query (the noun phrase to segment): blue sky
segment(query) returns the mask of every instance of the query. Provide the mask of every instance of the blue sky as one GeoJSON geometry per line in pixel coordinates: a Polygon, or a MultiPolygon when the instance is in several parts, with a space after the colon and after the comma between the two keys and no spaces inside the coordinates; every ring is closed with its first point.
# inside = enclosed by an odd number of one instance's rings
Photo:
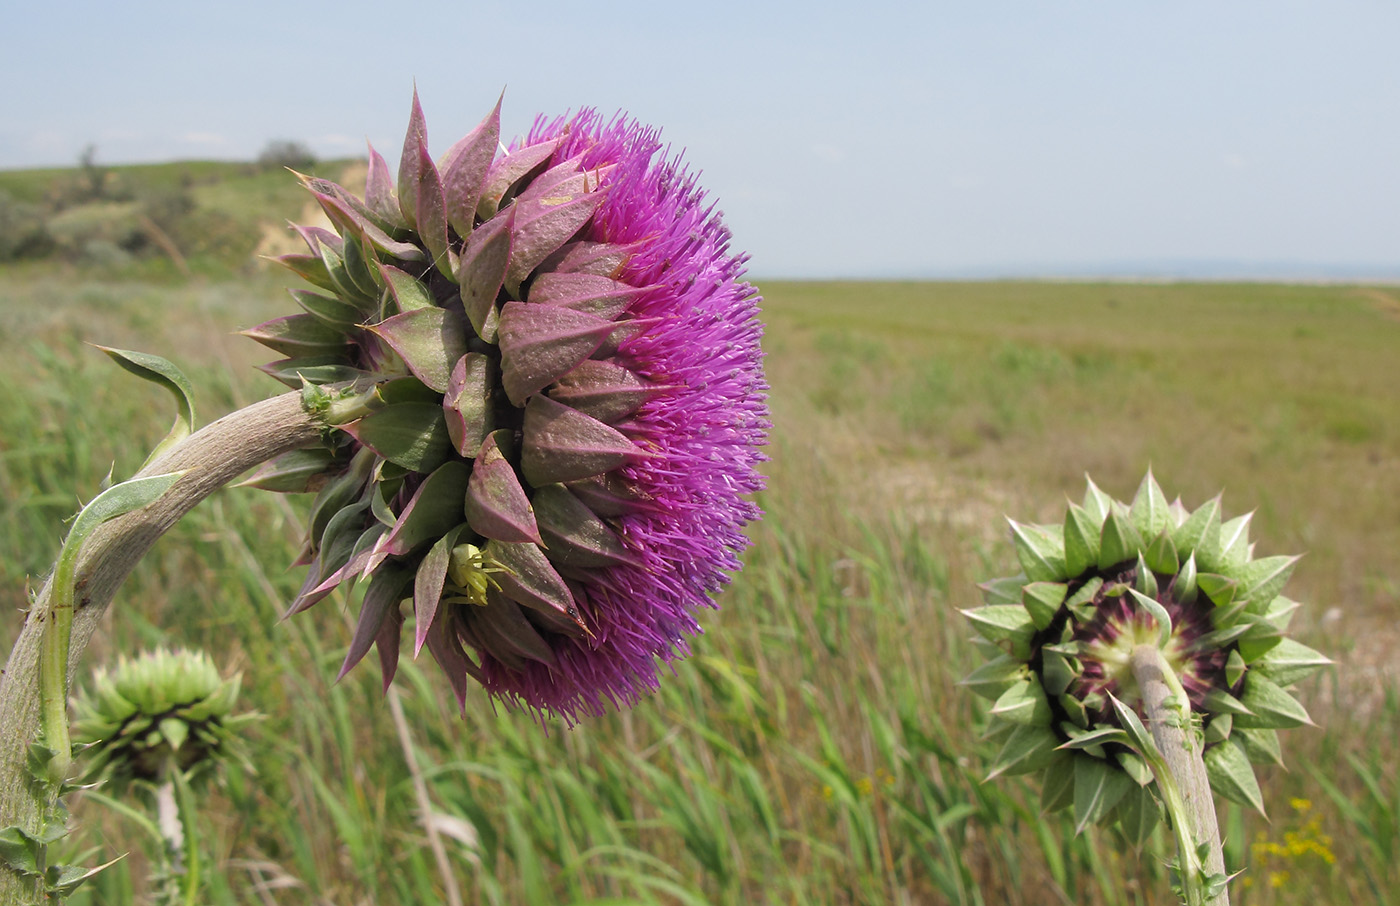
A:
{"type": "Polygon", "coordinates": [[[703,175],[758,276],[832,277],[1255,271],[1273,276],[1400,275],[1400,6],[1375,2],[1178,2],[1171,5],[1021,2],[732,3],[560,2],[367,4],[362,2],[110,3],[53,1],[8,8],[0,57],[0,168],[71,164],[90,142],[106,163],[198,158],[252,158],[271,138],[302,140],[323,156],[357,155],[368,137],[393,164],[401,144],[413,83],[419,88],[435,153],[469,130],[505,88],[504,129],[520,133],[535,115],[585,106],[626,111],[657,126],[703,175]]]}

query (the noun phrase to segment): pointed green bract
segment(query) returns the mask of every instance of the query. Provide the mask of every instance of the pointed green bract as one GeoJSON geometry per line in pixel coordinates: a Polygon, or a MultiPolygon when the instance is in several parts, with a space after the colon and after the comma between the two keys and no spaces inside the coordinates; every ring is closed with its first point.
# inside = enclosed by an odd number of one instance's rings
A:
{"type": "Polygon", "coordinates": [[[1081,834],[1090,825],[1102,820],[1134,786],[1133,780],[1121,771],[1111,767],[1103,760],[1091,758],[1076,758],[1075,763],[1075,781],[1074,810],[1076,834],[1081,834]]]}
{"type": "Polygon", "coordinates": [[[1101,527],[1112,508],[1113,499],[1105,493],[1086,475],[1086,491],[1083,504],[1083,508],[1090,517],[1094,524],[1101,527]]]}
{"type": "Polygon", "coordinates": [[[1112,500],[1089,481],[1084,505],[1069,504],[1062,524],[1050,528],[1010,522],[1021,574],[981,584],[986,607],[966,612],[984,637],[976,641],[995,658],[965,683],[994,702],[988,736],[1003,745],[993,774],[1045,772],[1042,804],[1047,811],[1074,803],[1079,832],[1092,823],[1116,823],[1134,845],[1147,840],[1159,822],[1164,801],[1180,794],[1178,786],[1160,789],[1152,772],[1168,768],[1137,710],[1143,707],[1132,668],[1143,645],[1158,649],[1168,672],[1169,702],[1184,695],[1220,794],[1256,808],[1262,799],[1249,762],[1280,762],[1276,729],[1309,722],[1306,710],[1283,687],[1330,663],[1324,656],[1283,636],[1298,604],[1280,594],[1298,560],[1294,557],[1254,558],[1247,516],[1222,522],[1219,497],[1190,513],[1178,501],[1170,503],[1149,472],[1129,507],[1112,500]],[[1058,760],[1046,756],[1042,734],[1046,730],[1057,740],[1058,760]],[[1051,705],[1049,722],[1042,724],[1044,705],[1051,705]]]}
{"type": "Polygon", "coordinates": [[[1067,576],[1078,576],[1097,564],[1099,555],[1101,522],[1097,521],[1083,508],[1071,503],[1067,509],[1063,530],[1066,567],[1067,576]]]}
{"type": "Polygon", "coordinates": [[[1039,526],[1018,523],[1008,519],[1017,556],[1026,576],[1032,581],[1056,582],[1067,577],[1063,539],[1059,526],[1039,526]]]}
{"type": "Polygon", "coordinates": [[[1064,755],[1056,750],[1060,740],[1049,727],[1023,724],[1016,725],[1004,743],[986,778],[990,780],[1000,775],[1013,776],[1042,770],[1064,755]]]}
{"type": "Polygon", "coordinates": [[[1291,639],[1284,638],[1274,647],[1251,667],[1259,674],[1268,677],[1272,682],[1281,687],[1286,687],[1305,679],[1321,668],[1333,664],[1331,660],[1313,649],[1291,639]]]}
{"type": "Polygon", "coordinates": [[[1178,551],[1182,554],[1194,553],[1199,568],[1205,556],[1213,559],[1218,551],[1221,502],[1218,496],[1204,504],[1191,514],[1173,533],[1173,540],[1178,551]]]}
{"type": "Polygon", "coordinates": [[[1037,630],[1047,629],[1064,601],[1069,587],[1064,583],[1034,582],[1023,587],[1021,600],[1037,630]]]}
{"type": "Polygon", "coordinates": [[[1101,531],[1099,556],[1097,566],[1102,570],[1107,570],[1122,563],[1136,558],[1142,547],[1141,537],[1134,526],[1123,514],[1119,508],[1114,507],[1105,520],[1101,531]]]}
{"type": "Polygon", "coordinates": [[[1175,574],[1180,567],[1180,563],[1176,547],[1171,535],[1167,530],[1163,529],[1157,533],[1142,555],[1148,567],[1154,572],[1166,575],[1175,574]]]}
{"type": "Polygon", "coordinates": [[[1205,751],[1204,760],[1211,788],[1214,792],[1240,804],[1253,808],[1266,817],[1261,791],[1249,760],[1242,747],[1233,741],[1228,740],[1205,751]]]}
{"type": "Polygon", "coordinates": [[[1130,519],[1142,538],[1152,538],[1167,528],[1169,506],[1164,494],[1149,469],[1138,489],[1130,510],[1130,519]]]}
{"type": "Polygon", "coordinates": [[[1239,700],[1249,710],[1251,714],[1236,716],[1235,726],[1244,729],[1282,729],[1312,724],[1306,709],[1295,699],[1265,675],[1255,673],[1249,679],[1239,700]]]}

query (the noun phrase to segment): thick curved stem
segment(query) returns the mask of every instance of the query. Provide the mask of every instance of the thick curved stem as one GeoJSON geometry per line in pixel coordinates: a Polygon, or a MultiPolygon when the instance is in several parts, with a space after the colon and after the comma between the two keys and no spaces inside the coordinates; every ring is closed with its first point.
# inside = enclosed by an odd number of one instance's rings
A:
{"type": "Polygon", "coordinates": [[[1201,740],[1191,726],[1188,698],[1156,646],[1140,645],[1132,652],[1130,665],[1141,694],[1147,724],[1176,793],[1182,813],[1170,815],[1179,839],[1188,844],[1180,846],[1180,869],[1188,903],[1200,902],[1207,906],[1229,906],[1228,890],[1222,886],[1218,896],[1199,898],[1191,894],[1193,889],[1200,891],[1200,872],[1207,876],[1223,876],[1225,872],[1221,839],[1211,791],[1204,764],[1201,740]],[[1195,849],[1203,843],[1207,844],[1204,862],[1198,860],[1195,849]],[[1188,833],[1183,840],[1180,830],[1183,819],[1188,833]]]}
{"type": "MultiPolygon", "coordinates": [[[[195,433],[141,469],[142,476],[176,472],[186,473],[165,495],[149,506],[106,523],[95,530],[84,546],[77,565],[68,673],[71,680],[81,656],[120,584],[157,539],[199,502],[244,472],[285,452],[317,444],[321,428],[303,408],[300,393],[293,391],[234,412],[195,433]]],[[[53,580],[50,576],[35,601],[0,679],[0,827],[15,825],[36,834],[40,817],[50,804],[33,794],[25,759],[39,727],[40,654],[53,599],[53,580]]],[[[13,872],[0,868],[0,905],[42,903],[42,892],[13,872]]]]}

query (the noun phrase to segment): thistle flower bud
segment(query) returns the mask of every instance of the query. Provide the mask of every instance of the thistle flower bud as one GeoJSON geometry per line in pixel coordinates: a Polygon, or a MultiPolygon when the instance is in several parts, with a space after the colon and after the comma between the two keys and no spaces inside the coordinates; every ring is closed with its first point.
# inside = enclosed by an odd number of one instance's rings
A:
{"type": "Polygon", "coordinates": [[[993,701],[991,734],[1003,742],[990,774],[1042,773],[1044,808],[1049,811],[1074,805],[1077,826],[1116,822],[1135,841],[1145,840],[1161,813],[1149,773],[1129,743],[1135,727],[1122,708],[1142,714],[1140,696],[1130,663],[1135,648],[1153,645],[1178,680],[1203,733],[1205,765],[1215,792],[1262,811],[1262,797],[1250,763],[1280,761],[1277,730],[1312,722],[1287,688],[1331,661],[1284,635],[1296,603],[1280,595],[1298,557],[1252,558],[1247,516],[1222,523],[1219,497],[1188,513],[1178,501],[1170,505],[1149,470],[1130,505],[1113,501],[1090,480],[1082,506],[1070,502],[1062,525],[1010,525],[1021,574],[982,584],[985,605],[964,612],[980,636],[999,653],[962,682],[978,695],[993,701]]]}
{"type": "Polygon", "coordinates": [[[240,728],[259,716],[252,713],[234,714],[241,680],[240,674],[224,680],[206,653],[159,649],[134,659],[121,658],[115,670],[97,672],[89,691],[74,703],[73,740],[84,746],[89,776],[102,777],[118,789],[135,781],[162,782],[169,770],[179,770],[192,782],[208,776],[220,762],[233,758],[247,763],[239,741],[240,728]]]}
{"type": "Polygon", "coordinates": [[[352,579],[370,577],[343,673],[377,645],[386,685],[396,669],[404,600],[411,600],[415,653],[425,645],[445,671],[463,708],[469,677],[509,702],[573,719],[631,703],[657,684],[657,663],[686,653],[684,638],[699,631],[694,615],[737,567],[744,526],[760,514],[746,496],[762,487],[756,469],[768,427],[755,295],[717,212],[678,162],[661,159],[658,133],[620,117],[607,122],[591,111],[537,123],[508,153],[499,153],[499,106],[436,164],[427,152],[426,124],[415,96],[398,176],[372,148],[364,198],[322,179],[303,179],[335,229],[297,228],[309,251],[281,261],[317,288],[292,294],[304,312],[258,326],[246,334],[287,357],[264,369],[303,393],[331,431],[328,454],[296,454],[263,470],[252,483],[283,491],[318,490],[303,556],[310,573],[290,612],[302,611],[352,579]]]}

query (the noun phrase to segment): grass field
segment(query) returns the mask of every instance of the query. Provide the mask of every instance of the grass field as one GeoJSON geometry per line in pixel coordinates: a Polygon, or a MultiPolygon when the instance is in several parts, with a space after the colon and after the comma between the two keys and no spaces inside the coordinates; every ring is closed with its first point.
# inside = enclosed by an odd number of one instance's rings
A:
{"type": "MultiPolygon", "coordinates": [[[[1039,816],[1037,791],[1017,779],[980,783],[995,748],[978,741],[985,704],[954,685],[977,659],[956,609],[976,603],[975,582],[1015,571],[1000,515],[1049,519],[1090,473],[1110,493],[1129,496],[1149,463],[1165,488],[1193,506],[1224,488],[1228,515],[1254,510],[1260,555],[1306,551],[1289,591],[1306,605],[1292,626],[1299,638],[1339,661],[1300,693],[1318,725],[1284,734],[1288,770],[1262,774],[1271,821],[1223,807],[1236,904],[1397,902],[1400,858],[1400,686],[1392,652],[1400,638],[1400,323],[1395,289],[1259,285],[763,283],[774,427],[764,508],[745,567],[662,692],[631,711],[568,730],[500,709],[476,694],[461,718],[437,672],[405,664],[395,693],[407,720],[397,725],[371,668],[333,684],[356,611],[338,596],[286,623],[277,619],[302,577],[288,568],[307,501],[235,489],[216,495],[162,541],[125,587],[87,658],[92,666],[161,642],[208,648],[223,669],[244,671],[244,705],[266,714],[252,739],[257,775],[231,776],[203,811],[209,903],[439,903],[453,884],[467,903],[1168,904],[1165,836],[1137,855],[1105,831],[1075,838],[1068,818],[1039,816]],[[428,851],[429,832],[444,840],[452,870],[446,879],[428,851]],[[432,813],[417,811],[415,782],[426,790],[432,813]]],[[[0,413],[0,589],[5,650],[18,627],[26,579],[46,571],[77,498],[91,497],[110,464],[129,475],[168,426],[163,395],[124,376],[84,341],[164,353],[194,376],[203,421],[277,390],[251,367],[265,356],[231,332],[289,310],[282,275],[254,272],[235,280],[103,280],[99,274],[29,266],[0,273],[0,377],[8,398],[0,413]]],[[[78,800],[75,848],[132,854],[75,897],[74,903],[140,904],[147,886],[143,839],[130,820],[78,800]]]]}

